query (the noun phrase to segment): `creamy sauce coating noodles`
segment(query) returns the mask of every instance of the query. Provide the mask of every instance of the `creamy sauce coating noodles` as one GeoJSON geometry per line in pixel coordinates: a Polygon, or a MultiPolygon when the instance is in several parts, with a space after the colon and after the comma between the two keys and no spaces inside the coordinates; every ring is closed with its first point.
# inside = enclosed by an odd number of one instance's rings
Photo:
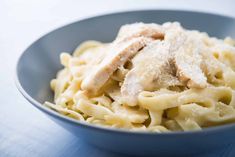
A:
{"type": "Polygon", "coordinates": [[[84,121],[91,124],[130,130],[134,131],[163,132],[201,130],[202,128],[220,125],[235,122],[235,41],[229,37],[223,40],[211,37],[205,33],[194,30],[186,30],[177,22],[168,22],[161,25],[152,23],[150,24],[138,23],[123,25],[114,41],[109,43],[102,43],[98,41],[86,41],[78,46],[72,54],[64,52],[60,55],[61,63],[64,67],[50,83],[51,88],[54,92],[54,103],[45,102],[44,105],[64,115],[75,119],[79,121],[84,121]]]}

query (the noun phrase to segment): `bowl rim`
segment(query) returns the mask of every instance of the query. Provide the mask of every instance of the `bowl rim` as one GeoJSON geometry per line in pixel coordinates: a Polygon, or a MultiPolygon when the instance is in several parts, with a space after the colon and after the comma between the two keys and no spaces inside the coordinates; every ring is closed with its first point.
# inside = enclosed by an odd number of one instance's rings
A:
{"type": "Polygon", "coordinates": [[[77,125],[75,126],[83,127],[89,129],[94,129],[97,131],[122,134],[129,135],[152,136],[174,136],[178,135],[183,136],[187,136],[199,134],[217,133],[223,131],[228,130],[231,128],[235,128],[235,123],[225,124],[219,126],[215,126],[206,128],[202,128],[202,130],[186,131],[177,131],[158,133],[154,132],[142,131],[131,131],[126,129],[118,128],[107,127],[88,123],[70,118],[55,111],[45,106],[41,103],[36,100],[27,93],[22,86],[19,77],[19,65],[27,50],[33,45],[41,39],[45,37],[47,35],[65,27],[78,23],[83,21],[90,20],[107,16],[112,16],[122,14],[134,13],[147,12],[171,12],[192,13],[210,15],[214,16],[218,16],[222,18],[229,18],[235,21],[235,17],[230,16],[226,15],[207,12],[201,11],[192,11],[184,9],[185,10],[179,9],[148,9],[144,8],[146,9],[127,10],[114,12],[110,12],[102,14],[99,14],[95,16],[91,16],[72,21],[73,22],[66,23],[48,31],[44,33],[39,37],[37,38],[27,46],[19,56],[17,60],[17,63],[15,67],[15,72],[14,81],[16,86],[18,90],[25,98],[29,102],[35,107],[39,109],[41,111],[53,117],[62,121],[67,122],[72,125],[77,125]]]}

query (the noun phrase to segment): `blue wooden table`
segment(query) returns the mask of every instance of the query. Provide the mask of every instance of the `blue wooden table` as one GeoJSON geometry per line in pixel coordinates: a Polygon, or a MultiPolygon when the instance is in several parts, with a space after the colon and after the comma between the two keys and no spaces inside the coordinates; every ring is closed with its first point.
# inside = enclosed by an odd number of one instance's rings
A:
{"type": "MultiPolygon", "coordinates": [[[[83,1],[71,1],[67,3],[67,1],[51,0],[32,1],[28,0],[20,1],[12,0],[0,1],[0,64],[0,152],[0,157],[71,157],[75,156],[84,157],[118,157],[123,155],[109,152],[92,147],[59,126],[52,121],[26,101],[17,90],[14,83],[15,65],[18,57],[28,44],[49,30],[74,20],[88,16],[116,10],[146,8],[166,8],[166,6],[170,6],[175,9],[184,8],[192,10],[200,10],[220,13],[235,16],[235,1],[229,0],[222,1],[217,0],[206,3],[204,0],[188,1],[190,5],[187,5],[184,1],[176,0],[169,5],[167,1],[161,0],[156,1],[149,0],[147,4],[145,0],[138,0],[138,3],[134,3],[129,0],[119,0],[112,3],[108,0],[92,1],[93,6],[89,0],[83,1]],[[127,5],[123,5],[124,1],[127,5]]],[[[209,152],[202,157],[235,157],[235,146],[230,146],[222,150],[215,150],[215,152],[209,152]]]]}
{"type": "MultiPolygon", "coordinates": [[[[81,157],[91,157],[95,156],[102,157],[118,157],[123,155],[118,154],[102,150],[89,145],[84,142],[59,126],[52,121],[26,101],[19,93],[16,88],[12,79],[9,75],[1,75],[1,90],[2,88],[0,95],[1,99],[0,108],[0,157],[65,157],[72,157],[76,156],[81,157]]],[[[213,153],[209,152],[201,157],[235,157],[235,146],[230,146],[223,150],[217,150],[213,153]]],[[[0,73],[5,72],[1,69],[0,73]]]]}

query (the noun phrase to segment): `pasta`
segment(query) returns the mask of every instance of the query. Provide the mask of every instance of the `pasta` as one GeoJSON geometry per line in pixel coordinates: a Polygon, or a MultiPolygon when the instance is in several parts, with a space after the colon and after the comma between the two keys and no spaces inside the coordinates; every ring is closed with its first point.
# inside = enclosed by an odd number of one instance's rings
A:
{"type": "Polygon", "coordinates": [[[51,88],[54,92],[54,103],[45,102],[44,105],[66,116],[92,124],[135,131],[144,131],[160,133],[163,132],[201,130],[203,128],[235,122],[235,42],[232,38],[228,37],[224,40],[210,37],[205,33],[193,30],[186,30],[177,22],[167,22],[162,25],[154,24],[135,23],[122,26],[115,40],[110,43],[103,43],[96,41],[86,41],[77,47],[72,55],[65,52],[60,54],[60,60],[64,68],[58,72],[56,78],[52,80],[50,84],[51,88]]]}

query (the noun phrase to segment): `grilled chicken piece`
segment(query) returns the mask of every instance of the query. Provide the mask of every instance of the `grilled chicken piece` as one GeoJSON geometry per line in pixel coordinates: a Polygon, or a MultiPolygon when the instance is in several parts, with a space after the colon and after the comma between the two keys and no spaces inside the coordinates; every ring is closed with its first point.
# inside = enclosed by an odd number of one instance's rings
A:
{"type": "Polygon", "coordinates": [[[86,90],[93,93],[96,93],[105,83],[116,69],[121,66],[129,59],[134,56],[137,52],[145,46],[148,41],[148,39],[143,37],[137,37],[139,38],[134,38],[128,41],[122,41],[118,43],[113,43],[109,48],[110,51],[101,63],[94,68],[85,78],[82,82],[81,87],[84,90],[86,90]]]}
{"type": "Polygon", "coordinates": [[[144,36],[145,37],[156,39],[163,39],[164,37],[164,30],[160,25],[154,24],[153,24],[135,23],[133,24],[131,24],[125,25],[121,27],[117,37],[116,40],[130,39],[131,38],[144,36]]]}
{"type": "Polygon", "coordinates": [[[130,106],[135,106],[137,103],[137,97],[138,93],[144,90],[152,91],[160,88],[165,87],[177,85],[181,84],[180,83],[176,77],[174,75],[175,72],[173,63],[171,60],[172,56],[169,51],[170,45],[163,41],[156,41],[146,47],[136,55],[133,59],[133,69],[130,70],[127,75],[121,88],[121,92],[123,97],[124,97],[123,103],[124,103],[130,106]]]}
{"type": "Polygon", "coordinates": [[[179,85],[186,84],[190,88],[205,88],[207,84],[206,78],[204,74],[201,69],[202,60],[200,54],[202,50],[198,48],[199,44],[203,44],[198,40],[194,39],[189,32],[185,32],[181,26],[176,24],[172,25],[169,24],[164,26],[168,29],[166,33],[163,41],[156,41],[146,47],[136,55],[133,59],[133,68],[127,74],[121,89],[122,96],[124,97],[123,103],[133,106],[137,105],[137,94],[144,90],[151,91],[166,87],[179,85]]]}
{"type": "Polygon", "coordinates": [[[203,50],[203,44],[201,40],[199,40],[193,36],[192,35],[190,31],[182,32],[184,31],[178,30],[171,30],[165,34],[165,41],[171,44],[170,52],[174,55],[174,63],[176,68],[176,72],[178,77],[181,82],[185,84],[190,88],[205,88],[207,85],[207,81],[205,76],[202,70],[201,71],[202,61],[202,56],[201,54],[203,50]]]}
{"type": "Polygon", "coordinates": [[[95,93],[101,88],[117,68],[123,65],[127,60],[131,58],[141,49],[148,43],[154,39],[163,39],[164,37],[164,32],[160,25],[154,24],[149,24],[137,23],[135,24],[134,24],[122,26],[119,32],[118,36],[114,42],[110,47],[110,52],[98,66],[90,73],[86,76],[81,85],[82,89],[85,90],[95,93]]]}

